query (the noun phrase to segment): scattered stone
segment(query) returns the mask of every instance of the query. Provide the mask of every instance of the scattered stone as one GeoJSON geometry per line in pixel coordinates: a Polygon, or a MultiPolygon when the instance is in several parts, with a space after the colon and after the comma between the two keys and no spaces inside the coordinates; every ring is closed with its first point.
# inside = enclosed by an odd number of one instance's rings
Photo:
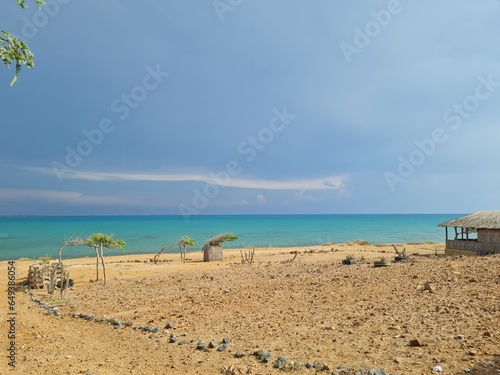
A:
{"type": "Polygon", "coordinates": [[[464,338],[466,337],[462,334],[458,334],[460,335],[457,335],[457,339],[462,340],[466,339],[464,338]]]}
{"type": "Polygon", "coordinates": [[[111,318],[113,319],[102,319],[104,320],[108,322],[109,322],[114,325],[118,325],[121,324],[121,321],[115,318],[111,318]]]}
{"type": "Polygon", "coordinates": [[[225,375],[233,375],[246,374],[250,374],[252,373],[250,369],[248,368],[244,368],[233,365],[232,365],[227,368],[224,367],[221,372],[225,375]]]}
{"type": "Polygon", "coordinates": [[[265,363],[269,362],[269,360],[272,356],[271,353],[264,351],[260,350],[255,352],[254,351],[254,356],[258,357],[261,361],[265,363]]]}
{"type": "Polygon", "coordinates": [[[241,352],[236,352],[235,355],[236,358],[241,358],[246,356],[246,354],[241,352]]]}
{"type": "Polygon", "coordinates": [[[224,339],[223,337],[222,343],[227,344],[229,344],[231,342],[231,338],[227,337],[225,337],[224,339]]]}
{"type": "Polygon", "coordinates": [[[220,346],[216,349],[220,352],[222,352],[229,348],[229,345],[228,344],[224,344],[220,346]]]}
{"type": "Polygon", "coordinates": [[[172,334],[169,338],[169,341],[167,342],[172,343],[176,343],[177,341],[177,336],[176,336],[172,334]]]}
{"type": "Polygon", "coordinates": [[[173,329],[174,327],[175,326],[171,323],[167,323],[169,324],[166,324],[165,329],[173,329]]]}
{"type": "Polygon", "coordinates": [[[424,291],[429,291],[431,293],[435,291],[436,290],[434,286],[428,281],[427,280],[424,286],[424,291]]]}
{"type": "Polygon", "coordinates": [[[435,365],[432,369],[432,371],[437,372],[442,372],[442,367],[438,365],[435,365]]]}
{"type": "Polygon", "coordinates": [[[51,307],[47,309],[46,315],[51,315],[60,316],[61,314],[58,308],[56,307],[51,307]]]}
{"type": "Polygon", "coordinates": [[[317,371],[328,371],[329,369],[330,368],[326,365],[322,364],[313,364],[312,368],[313,368],[317,371]]]}
{"type": "Polygon", "coordinates": [[[409,346],[412,347],[422,347],[427,345],[421,340],[419,339],[412,339],[411,341],[410,339],[409,346]]]}
{"type": "Polygon", "coordinates": [[[309,369],[311,369],[313,367],[313,363],[309,362],[306,362],[305,367],[309,369]]]}
{"type": "Polygon", "coordinates": [[[205,343],[201,341],[199,341],[196,348],[198,350],[203,351],[207,350],[207,347],[205,343]]]}
{"type": "Polygon", "coordinates": [[[213,341],[209,342],[208,347],[209,348],[213,348],[217,347],[218,344],[216,343],[218,342],[213,341]]]}
{"type": "Polygon", "coordinates": [[[288,363],[288,360],[285,358],[280,356],[276,361],[273,366],[273,368],[281,369],[282,368],[288,363]]]}
{"type": "Polygon", "coordinates": [[[180,341],[178,345],[184,345],[188,344],[187,340],[184,340],[180,341]]]}

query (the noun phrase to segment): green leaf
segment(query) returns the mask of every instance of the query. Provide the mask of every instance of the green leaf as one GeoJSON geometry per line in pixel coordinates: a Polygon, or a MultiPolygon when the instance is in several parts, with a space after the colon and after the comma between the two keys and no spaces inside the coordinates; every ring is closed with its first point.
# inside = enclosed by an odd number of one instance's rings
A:
{"type": "MultiPolygon", "coordinates": [[[[15,38],[8,32],[0,30],[0,58],[5,66],[8,67],[15,61],[15,72],[14,77],[10,84],[11,87],[17,82],[18,76],[22,66],[26,66],[31,69],[34,68],[34,56],[26,44],[21,39],[15,38]]],[[[26,0],[16,0],[18,5],[22,8],[26,8],[26,0]]],[[[43,0],[33,0],[38,5],[39,9],[46,2],[43,0]]]]}
{"type": "Polygon", "coordinates": [[[194,239],[186,235],[184,235],[178,242],[179,245],[184,246],[193,246],[197,245],[198,242],[194,239]]]}
{"type": "Polygon", "coordinates": [[[85,239],[86,245],[90,247],[100,247],[101,245],[106,248],[119,248],[121,251],[125,251],[124,247],[127,243],[123,240],[115,240],[112,235],[108,235],[101,233],[95,233],[85,239]]]}

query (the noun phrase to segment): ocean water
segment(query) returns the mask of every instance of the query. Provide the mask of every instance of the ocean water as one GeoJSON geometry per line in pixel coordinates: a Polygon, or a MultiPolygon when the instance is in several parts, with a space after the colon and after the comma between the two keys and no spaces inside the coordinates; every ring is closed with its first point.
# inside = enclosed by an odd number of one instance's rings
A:
{"type": "MultiPolygon", "coordinates": [[[[182,216],[130,216],[38,217],[0,217],[0,260],[18,259],[24,257],[36,259],[47,254],[56,260],[59,247],[74,234],[82,237],[97,232],[112,234],[118,239],[126,240],[126,254],[154,253],[163,247],[174,242],[183,235],[188,235],[198,240],[198,245],[187,251],[200,251],[206,239],[221,233],[230,232],[240,237],[236,241],[223,244],[227,248],[253,246],[259,247],[312,246],[328,243],[340,243],[362,239],[374,243],[444,242],[444,229],[436,226],[440,223],[462,215],[460,214],[379,214],[354,215],[209,215],[192,217],[190,223],[186,223],[182,216]]],[[[63,253],[64,258],[91,257],[95,255],[94,250],[87,247],[67,247],[63,253]]],[[[122,254],[119,250],[108,250],[105,255],[109,256],[122,254]]],[[[177,252],[178,248],[173,248],[169,252],[177,252]]]]}

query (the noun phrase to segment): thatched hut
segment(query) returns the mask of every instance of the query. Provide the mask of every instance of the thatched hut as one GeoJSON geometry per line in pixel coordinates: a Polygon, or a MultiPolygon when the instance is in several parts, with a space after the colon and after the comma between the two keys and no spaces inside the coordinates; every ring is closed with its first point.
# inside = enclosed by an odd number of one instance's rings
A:
{"type": "Polygon", "coordinates": [[[202,249],[203,253],[203,258],[204,262],[217,261],[223,261],[224,257],[223,256],[222,243],[228,241],[232,241],[238,238],[238,237],[232,234],[227,233],[225,234],[217,235],[207,240],[202,249]]]}
{"type": "Polygon", "coordinates": [[[461,217],[447,221],[438,225],[446,228],[446,242],[445,255],[484,255],[494,253],[500,253],[500,211],[479,211],[474,213],[461,217]],[[454,228],[451,236],[448,228],[454,228]]]}

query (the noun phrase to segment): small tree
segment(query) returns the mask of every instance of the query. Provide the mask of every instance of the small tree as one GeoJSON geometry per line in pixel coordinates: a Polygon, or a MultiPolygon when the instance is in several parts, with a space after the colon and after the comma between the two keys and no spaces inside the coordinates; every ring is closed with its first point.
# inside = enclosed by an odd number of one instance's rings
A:
{"type": "Polygon", "coordinates": [[[186,250],[187,246],[193,246],[197,245],[198,242],[194,239],[188,236],[184,235],[177,243],[179,247],[179,251],[181,256],[181,262],[184,263],[186,262],[186,250]]]}
{"type": "Polygon", "coordinates": [[[156,265],[158,261],[161,254],[165,251],[170,249],[176,245],[178,245],[181,258],[181,262],[184,263],[186,262],[186,250],[187,246],[195,246],[198,242],[194,239],[186,235],[183,236],[183,237],[176,242],[167,246],[162,248],[154,257],[154,262],[156,265]]]}
{"type": "Polygon", "coordinates": [[[118,248],[122,251],[124,251],[123,247],[126,244],[124,240],[116,240],[111,236],[101,233],[96,233],[84,239],[84,244],[89,247],[93,247],[96,253],[96,281],[100,280],[99,279],[99,260],[101,260],[103,271],[103,275],[104,285],[108,284],[107,283],[106,271],[103,253],[103,249],[106,248],[110,249],[114,248],[118,248]]]}

